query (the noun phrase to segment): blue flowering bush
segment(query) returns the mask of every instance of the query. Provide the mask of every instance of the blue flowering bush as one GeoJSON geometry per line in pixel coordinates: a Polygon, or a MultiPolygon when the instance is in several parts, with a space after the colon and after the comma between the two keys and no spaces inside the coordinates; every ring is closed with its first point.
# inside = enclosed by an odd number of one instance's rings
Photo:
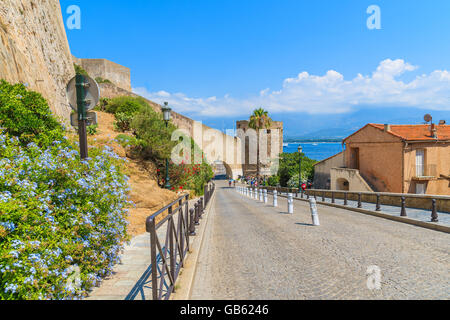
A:
{"type": "Polygon", "coordinates": [[[111,273],[113,265],[119,261],[119,255],[123,244],[127,239],[128,191],[127,177],[123,174],[121,168],[123,160],[106,147],[102,149],[90,148],[90,158],[80,162],[78,151],[65,138],[56,141],[44,148],[33,141],[26,146],[17,137],[13,137],[5,132],[0,132],[0,299],[80,299],[104,277],[111,273]]]}

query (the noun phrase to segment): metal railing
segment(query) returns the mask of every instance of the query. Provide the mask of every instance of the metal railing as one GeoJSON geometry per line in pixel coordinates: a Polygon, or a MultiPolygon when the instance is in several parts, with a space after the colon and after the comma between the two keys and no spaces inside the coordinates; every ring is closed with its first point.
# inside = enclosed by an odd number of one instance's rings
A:
{"type": "Polygon", "coordinates": [[[190,249],[190,236],[195,236],[196,225],[199,225],[206,207],[210,201],[215,189],[215,183],[210,183],[205,186],[205,195],[194,204],[194,208],[189,208],[189,195],[184,195],[179,198],[170,204],[159,210],[147,218],[146,223],[146,230],[150,235],[151,273],[151,278],[152,300],[168,300],[175,291],[175,284],[181,270],[184,266],[185,259],[190,249]],[[160,229],[165,225],[167,225],[164,244],[162,244],[159,238],[164,232],[160,229]]]}
{"type": "Polygon", "coordinates": [[[343,200],[343,206],[349,206],[349,201],[356,201],[357,208],[362,208],[364,203],[374,203],[374,211],[382,211],[382,205],[395,207],[399,207],[399,216],[407,217],[407,208],[431,211],[431,222],[439,222],[438,211],[443,212],[450,212],[450,197],[446,196],[438,196],[407,194],[384,193],[362,192],[310,189],[305,190],[294,188],[259,187],[262,189],[267,189],[270,194],[277,190],[279,196],[286,196],[290,193],[294,195],[296,199],[303,199],[307,200],[311,197],[326,204],[336,204],[338,199],[343,200]]]}

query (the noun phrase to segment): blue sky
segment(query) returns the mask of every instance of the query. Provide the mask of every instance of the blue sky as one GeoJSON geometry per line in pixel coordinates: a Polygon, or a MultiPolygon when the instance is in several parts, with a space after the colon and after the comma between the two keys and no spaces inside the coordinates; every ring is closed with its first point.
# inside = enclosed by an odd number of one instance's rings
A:
{"type": "Polygon", "coordinates": [[[450,115],[450,75],[446,72],[450,67],[450,0],[417,1],[343,0],[338,1],[264,0],[190,0],[148,0],[114,1],[60,0],[64,18],[68,18],[67,7],[74,4],[81,8],[81,30],[66,30],[73,55],[82,58],[106,58],[131,68],[133,90],[157,102],[169,101],[175,110],[220,129],[233,128],[234,120],[247,118],[253,108],[262,106],[270,111],[274,119],[285,121],[287,135],[299,135],[331,128],[342,129],[342,119],[349,119],[356,127],[369,120],[405,122],[420,121],[424,111],[434,112],[443,117],[450,115]],[[381,8],[381,30],[368,30],[366,23],[368,6],[375,4],[381,8]],[[312,119],[325,119],[312,125],[312,119]],[[364,116],[365,111],[374,117],[368,119],[364,116]]]}

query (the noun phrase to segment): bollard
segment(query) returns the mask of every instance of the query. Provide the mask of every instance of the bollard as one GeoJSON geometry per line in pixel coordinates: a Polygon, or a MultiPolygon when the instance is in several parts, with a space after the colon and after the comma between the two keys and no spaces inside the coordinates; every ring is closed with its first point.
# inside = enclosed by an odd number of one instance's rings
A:
{"type": "Polygon", "coordinates": [[[190,221],[189,228],[190,233],[189,234],[190,236],[194,236],[196,235],[195,228],[194,213],[194,209],[191,208],[189,211],[189,217],[190,221]]]}
{"type": "Polygon", "coordinates": [[[194,219],[195,225],[199,225],[199,204],[197,203],[196,202],[194,206],[195,210],[195,215],[194,219]]]}
{"type": "Polygon", "coordinates": [[[273,206],[276,207],[277,207],[278,203],[277,205],[277,199],[278,193],[276,189],[275,189],[273,193],[273,206]]]}
{"type": "Polygon", "coordinates": [[[344,205],[348,205],[348,194],[346,193],[344,193],[344,205]]]}
{"type": "Polygon", "coordinates": [[[381,211],[381,205],[380,198],[380,194],[377,194],[376,197],[377,198],[376,203],[376,211],[381,211]]]}
{"type": "Polygon", "coordinates": [[[332,202],[334,205],[335,201],[335,194],[336,193],[332,192],[332,202]]]}
{"type": "Polygon", "coordinates": [[[267,204],[268,200],[268,194],[267,189],[264,189],[264,203],[267,204]]]}
{"type": "Polygon", "coordinates": [[[405,216],[407,216],[406,209],[406,199],[403,195],[403,197],[401,197],[401,216],[407,217],[405,216]]]}
{"type": "Polygon", "coordinates": [[[259,201],[262,202],[263,202],[263,190],[261,189],[259,189],[259,201]]]}
{"type": "Polygon", "coordinates": [[[290,193],[288,195],[288,201],[287,199],[288,207],[288,212],[289,214],[293,214],[293,195],[294,194],[290,193]]]}
{"type": "Polygon", "coordinates": [[[304,191],[305,190],[301,189],[301,197],[303,200],[304,196],[304,191]]]}
{"type": "Polygon", "coordinates": [[[310,206],[312,218],[312,224],[315,226],[320,226],[319,218],[318,213],[316,201],[316,200],[312,198],[308,201],[310,202],[310,206]]]}
{"type": "Polygon", "coordinates": [[[362,208],[362,195],[360,192],[358,195],[358,208],[362,208]]]}
{"type": "Polygon", "coordinates": [[[432,209],[431,222],[439,222],[438,218],[436,202],[436,199],[432,199],[432,209]]]}
{"type": "Polygon", "coordinates": [[[202,196],[200,199],[200,218],[203,219],[202,217],[205,209],[206,205],[204,205],[204,199],[202,196]]]}
{"type": "Polygon", "coordinates": [[[257,201],[258,197],[258,190],[256,187],[254,190],[254,199],[256,199],[257,201]]]}
{"type": "Polygon", "coordinates": [[[322,202],[325,202],[325,193],[323,190],[322,195],[322,202]]]}

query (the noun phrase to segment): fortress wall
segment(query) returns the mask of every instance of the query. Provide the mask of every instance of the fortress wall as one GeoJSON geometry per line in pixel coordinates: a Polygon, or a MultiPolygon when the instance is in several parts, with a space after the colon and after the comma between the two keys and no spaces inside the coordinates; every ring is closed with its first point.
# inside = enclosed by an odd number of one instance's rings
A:
{"type": "MultiPolygon", "coordinates": [[[[235,178],[242,173],[241,142],[239,138],[228,135],[219,130],[210,127],[176,112],[172,111],[172,121],[178,128],[186,130],[193,138],[199,147],[203,149],[209,162],[213,162],[217,160],[226,162],[232,170],[235,178]]],[[[136,94],[118,87],[113,84],[103,83],[99,85],[102,98],[112,98],[120,96],[128,96],[141,97],[136,94]]],[[[160,112],[162,107],[158,104],[142,97],[155,111],[160,112]]]]}
{"type": "Polygon", "coordinates": [[[130,69],[126,67],[113,62],[106,59],[82,59],[73,57],[73,62],[81,66],[94,79],[98,77],[109,80],[119,87],[126,90],[131,91],[131,76],[130,69]]]}
{"type": "Polygon", "coordinates": [[[1,0],[0,11],[0,78],[12,83],[26,83],[29,88],[42,94],[47,100],[53,112],[58,116],[67,119],[70,113],[70,108],[67,102],[65,91],[66,84],[75,74],[72,62],[72,58],[64,27],[60,4],[58,0],[1,0]]]}

